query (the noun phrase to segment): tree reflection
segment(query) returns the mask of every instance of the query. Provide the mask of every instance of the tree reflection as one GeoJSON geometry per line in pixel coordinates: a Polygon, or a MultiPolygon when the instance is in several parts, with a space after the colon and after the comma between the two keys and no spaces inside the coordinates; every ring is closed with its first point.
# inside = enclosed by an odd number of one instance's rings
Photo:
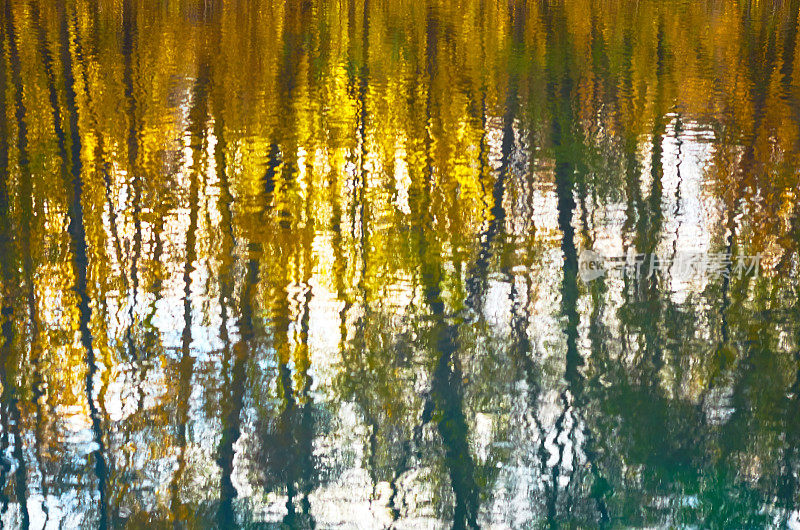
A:
{"type": "Polygon", "coordinates": [[[800,157],[797,57],[798,3],[513,2],[430,0],[418,3],[299,0],[237,4],[192,0],[159,3],[7,0],[2,5],[0,80],[0,303],[3,317],[0,372],[0,517],[6,526],[245,526],[263,523],[293,527],[364,526],[742,526],[787,525],[798,519],[798,444],[797,179],[800,157]],[[581,282],[577,257],[591,247],[614,255],[763,254],[760,275],[737,275],[732,267],[682,280],[673,269],[581,282]]]}

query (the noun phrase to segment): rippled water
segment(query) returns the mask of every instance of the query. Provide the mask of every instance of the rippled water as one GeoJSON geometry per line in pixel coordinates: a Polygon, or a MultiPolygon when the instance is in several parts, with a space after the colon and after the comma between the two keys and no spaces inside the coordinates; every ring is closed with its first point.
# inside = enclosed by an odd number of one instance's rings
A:
{"type": "Polygon", "coordinates": [[[0,90],[0,274],[2,317],[0,436],[0,520],[8,528],[273,527],[308,528],[800,527],[800,204],[800,48],[797,44],[799,1],[558,0],[548,1],[202,0],[1,0],[0,90]],[[607,264],[637,254],[650,259],[639,271],[626,267],[588,278],[586,255],[607,264]],[[682,273],[675,262],[692,255],[705,265],[682,273]],[[746,255],[759,261],[756,269],[739,268],[746,255]],[[672,265],[653,268],[653,256],[672,265]]]}

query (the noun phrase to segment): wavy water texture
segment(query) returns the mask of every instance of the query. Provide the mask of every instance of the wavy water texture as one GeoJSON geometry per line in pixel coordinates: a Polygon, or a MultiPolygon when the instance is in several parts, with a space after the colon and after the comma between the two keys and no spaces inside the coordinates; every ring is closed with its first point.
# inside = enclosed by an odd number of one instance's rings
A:
{"type": "Polygon", "coordinates": [[[0,0],[0,524],[4,528],[390,528],[800,527],[800,91],[799,0],[546,0],[283,0],[65,0],[0,0]],[[595,256],[733,256],[687,276],[674,267],[581,279],[582,251],[595,256]],[[759,269],[742,272],[735,264],[740,256],[760,256],[759,269]]]}

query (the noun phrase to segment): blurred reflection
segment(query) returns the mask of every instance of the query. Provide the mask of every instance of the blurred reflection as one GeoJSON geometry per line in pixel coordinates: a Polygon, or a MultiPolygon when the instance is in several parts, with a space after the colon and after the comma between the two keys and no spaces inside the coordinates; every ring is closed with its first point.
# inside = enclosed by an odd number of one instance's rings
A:
{"type": "Polygon", "coordinates": [[[662,526],[751,527],[800,525],[800,335],[799,290],[800,69],[797,2],[510,2],[433,0],[415,3],[309,0],[262,2],[102,0],[3,0],[0,73],[0,521],[4,527],[246,527],[533,527],[662,526]],[[609,255],[708,253],[762,256],[760,274],[738,275],[730,268],[684,278],[668,270],[582,282],[577,257],[587,248],[609,255]]]}

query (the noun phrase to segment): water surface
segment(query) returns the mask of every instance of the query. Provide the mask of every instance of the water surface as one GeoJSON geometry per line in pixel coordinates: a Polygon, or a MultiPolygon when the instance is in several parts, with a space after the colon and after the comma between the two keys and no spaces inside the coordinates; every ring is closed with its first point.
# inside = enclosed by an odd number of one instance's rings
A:
{"type": "Polygon", "coordinates": [[[800,61],[797,0],[749,1],[613,0],[305,0],[224,2],[220,0],[1,0],[0,5],[0,302],[0,522],[8,528],[280,528],[800,527],[800,61]],[[583,280],[578,259],[587,248],[608,256],[732,256],[721,266],[681,277],[673,268],[583,280]],[[760,270],[737,274],[734,257],[760,255],[760,270]]]}

